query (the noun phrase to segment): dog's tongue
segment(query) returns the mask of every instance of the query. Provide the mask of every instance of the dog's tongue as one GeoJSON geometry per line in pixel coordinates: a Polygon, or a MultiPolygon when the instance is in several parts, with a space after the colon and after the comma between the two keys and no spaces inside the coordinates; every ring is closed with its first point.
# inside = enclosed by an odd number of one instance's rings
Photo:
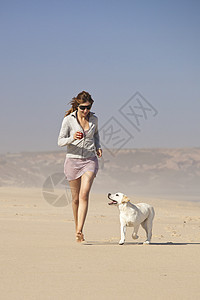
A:
{"type": "Polygon", "coordinates": [[[113,201],[111,202],[109,202],[108,205],[111,205],[116,203],[113,201]]]}

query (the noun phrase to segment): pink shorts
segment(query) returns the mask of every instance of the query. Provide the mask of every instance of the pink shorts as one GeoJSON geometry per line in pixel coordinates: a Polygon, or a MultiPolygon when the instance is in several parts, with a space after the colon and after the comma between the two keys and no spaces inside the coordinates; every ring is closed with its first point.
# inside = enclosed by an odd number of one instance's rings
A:
{"type": "Polygon", "coordinates": [[[90,171],[94,173],[96,177],[96,175],[98,171],[99,166],[98,165],[98,160],[96,156],[92,157],[86,158],[74,158],[66,157],[66,159],[64,165],[64,173],[68,181],[74,180],[82,176],[85,172],[90,171]]]}

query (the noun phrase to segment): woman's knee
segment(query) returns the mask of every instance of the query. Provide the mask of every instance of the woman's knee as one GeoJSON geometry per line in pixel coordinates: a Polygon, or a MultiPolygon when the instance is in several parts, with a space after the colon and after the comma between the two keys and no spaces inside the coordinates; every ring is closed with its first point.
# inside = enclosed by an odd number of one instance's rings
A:
{"type": "Polygon", "coordinates": [[[87,192],[81,192],[79,196],[80,201],[88,201],[89,195],[89,193],[87,192]]]}
{"type": "Polygon", "coordinates": [[[77,196],[73,196],[72,199],[73,204],[78,205],[79,203],[79,197],[77,196]]]}

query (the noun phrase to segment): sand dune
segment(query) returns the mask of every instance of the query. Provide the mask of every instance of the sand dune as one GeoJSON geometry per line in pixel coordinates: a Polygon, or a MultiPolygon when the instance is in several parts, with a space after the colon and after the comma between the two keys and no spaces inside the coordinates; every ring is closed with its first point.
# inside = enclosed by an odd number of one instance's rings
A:
{"type": "MultiPolygon", "coordinates": [[[[116,190],[116,187],[129,194],[134,194],[140,196],[157,196],[161,197],[164,195],[177,197],[188,200],[199,200],[200,190],[199,184],[200,180],[200,148],[191,148],[187,149],[126,149],[118,151],[117,155],[113,156],[112,151],[104,149],[103,158],[99,160],[100,169],[98,174],[98,178],[93,185],[93,192],[98,193],[107,192],[110,190],[116,190]]],[[[42,187],[47,179],[55,174],[60,173],[63,177],[63,167],[65,156],[65,151],[58,152],[22,153],[0,155],[0,186],[40,187],[42,187]]]]}

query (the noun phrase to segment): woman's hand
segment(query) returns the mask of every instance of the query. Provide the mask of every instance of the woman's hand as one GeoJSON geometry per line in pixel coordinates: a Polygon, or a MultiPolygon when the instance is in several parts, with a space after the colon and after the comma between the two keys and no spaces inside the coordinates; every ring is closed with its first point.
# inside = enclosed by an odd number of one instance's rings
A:
{"type": "Polygon", "coordinates": [[[97,151],[96,152],[98,157],[100,158],[102,155],[102,149],[97,149],[97,151]]]}
{"type": "Polygon", "coordinates": [[[77,131],[78,132],[75,132],[74,137],[75,141],[77,139],[82,139],[83,137],[83,133],[79,131],[77,131]]]}

